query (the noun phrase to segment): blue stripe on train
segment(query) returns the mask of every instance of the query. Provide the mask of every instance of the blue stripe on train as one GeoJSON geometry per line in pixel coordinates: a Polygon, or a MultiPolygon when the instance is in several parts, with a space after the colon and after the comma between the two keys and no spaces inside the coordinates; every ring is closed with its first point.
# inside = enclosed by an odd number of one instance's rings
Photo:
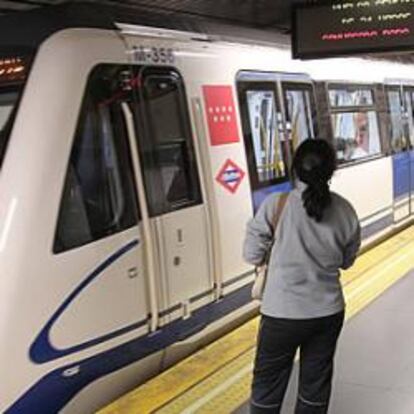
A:
{"type": "Polygon", "coordinates": [[[225,316],[251,301],[250,291],[252,285],[248,285],[230,294],[220,301],[212,303],[194,312],[189,320],[178,320],[152,334],[138,338],[92,357],[76,362],[53,371],[41,379],[35,384],[17,401],[7,410],[4,414],[55,414],[60,410],[78,393],[85,387],[99,378],[114,372],[167,347],[177,342],[188,338],[200,331],[213,322],[225,316]],[[69,375],[72,371],[75,375],[69,375]]]}
{"type": "Polygon", "coordinates": [[[394,200],[398,200],[406,197],[410,191],[410,188],[413,184],[410,185],[410,181],[414,181],[414,177],[410,177],[413,170],[412,162],[414,162],[414,152],[402,152],[397,154],[392,157],[393,161],[393,186],[394,200]]]}
{"type": "Polygon", "coordinates": [[[139,244],[139,240],[134,240],[120,249],[103,262],[93,271],[85,279],[68,297],[55,312],[40,332],[32,345],[30,349],[30,356],[31,360],[37,363],[43,363],[78,352],[134,330],[144,325],[146,321],[141,321],[102,336],[66,349],[56,349],[50,342],[50,332],[56,322],[59,318],[77,297],[109,267],[116,261],[124,255],[133,249],[139,244]]]}
{"type": "Polygon", "coordinates": [[[361,236],[363,240],[375,235],[377,233],[391,226],[394,222],[394,217],[392,213],[388,215],[387,215],[376,221],[367,225],[363,226],[361,232],[361,236]]]}
{"type": "Polygon", "coordinates": [[[280,184],[274,185],[257,190],[253,192],[253,203],[254,211],[256,212],[264,200],[267,196],[273,193],[278,193],[290,192],[292,189],[292,185],[290,181],[285,182],[280,184]]]}
{"type": "Polygon", "coordinates": [[[411,192],[413,195],[414,191],[414,151],[413,149],[410,153],[410,160],[411,168],[410,172],[411,188],[411,192]]]}

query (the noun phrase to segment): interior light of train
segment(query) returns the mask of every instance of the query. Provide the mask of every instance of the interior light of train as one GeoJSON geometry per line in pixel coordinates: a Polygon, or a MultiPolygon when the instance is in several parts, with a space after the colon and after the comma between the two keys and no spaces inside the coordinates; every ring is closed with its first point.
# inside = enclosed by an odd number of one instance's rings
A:
{"type": "Polygon", "coordinates": [[[370,53],[391,51],[396,52],[414,50],[414,0],[375,0],[355,1],[357,0],[332,4],[308,5],[298,5],[295,10],[293,25],[293,54],[295,58],[307,59],[366,53],[370,53]]]}
{"type": "Polygon", "coordinates": [[[0,83],[2,84],[15,83],[13,82],[24,80],[26,73],[26,65],[24,59],[19,57],[15,57],[11,58],[6,58],[0,59],[0,83]]]}

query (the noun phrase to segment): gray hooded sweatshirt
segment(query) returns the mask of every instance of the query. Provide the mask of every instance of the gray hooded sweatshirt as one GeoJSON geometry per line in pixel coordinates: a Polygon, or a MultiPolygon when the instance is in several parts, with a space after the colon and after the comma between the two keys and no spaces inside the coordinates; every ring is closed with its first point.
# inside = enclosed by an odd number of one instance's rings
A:
{"type": "MultiPolygon", "coordinates": [[[[277,318],[300,319],[318,318],[332,315],[343,310],[345,305],[341,284],[339,279],[340,273],[339,268],[346,269],[353,265],[361,242],[359,220],[351,204],[337,193],[332,193],[332,204],[324,211],[323,220],[319,224],[312,218],[308,216],[302,202],[302,193],[307,186],[299,182],[297,187],[290,193],[276,230],[275,239],[270,255],[268,274],[261,309],[262,314],[277,318]]],[[[244,248],[244,257],[246,261],[257,266],[263,264],[267,252],[273,241],[272,221],[280,195],[272,194],[265,199],[254,218],[248,223],[244,248]]]]}

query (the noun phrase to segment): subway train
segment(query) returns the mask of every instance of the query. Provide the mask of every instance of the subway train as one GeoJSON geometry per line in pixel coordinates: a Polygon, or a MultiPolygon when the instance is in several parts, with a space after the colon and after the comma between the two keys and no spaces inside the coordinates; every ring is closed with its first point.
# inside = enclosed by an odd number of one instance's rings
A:
{"type": "Polygon", "coordinates": [[[133,12],[124,16],[97,12],[86,14],[82,7],[70,6],[1,18],[0,35],[0,412],[8,414],[91,413],[257,313],[258,305],[249,297],[255,270],[241,259],[245,225],[269,193],[291,190],[289,168],[294,150],[303,140],[322,136],[335,146],[340,167],[330,185],[353,203],[360,218],[365,247],[412,222],[414,210],[414,77],[413,65],[365,58],[333,59],[303,62],[292,60],[287,37],[274,35],[274,40],[251,42],[225,28],[219,35],[192,27],[193,31],[145,26],[133,12]]]}

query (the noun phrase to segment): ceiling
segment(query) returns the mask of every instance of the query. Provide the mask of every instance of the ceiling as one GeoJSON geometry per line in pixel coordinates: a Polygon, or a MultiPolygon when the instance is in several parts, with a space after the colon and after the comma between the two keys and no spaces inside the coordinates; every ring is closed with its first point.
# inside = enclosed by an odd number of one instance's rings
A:
{"type": "MultiPolygon", "coordinates": [[[[250,27],[272,29],[286,31],[290,28],[291,6],[295,3],[316,3],[318,0],[123,0],[106,0],[102,1],[94,0],[88,0],[85,2],[114,5],[127,5],[148,11],[153,10],[160,10],[167,12],[177,13],[200,17],[228,23],[236,24],[250,27]]],[[[42,7],[64,3],[75,2],[77,1],[54,0],[0,0],[0,13],[5,14],[28,10],[38,7],[42,7]]]]}
{"type": "MultiPolygon", "coordinates": [[[[124,5],[149,13],[157,11],[174,19],[174,15],[181,16],[194,17],[216,23],[223,23],[250,28],[254,28],[269,31],[275,31],[289,33],[291,25],[292,7],[296,4],[310,3],[318,4],[329,0],[71,0],[0,0],[0,14],[15,13],[41,7],[46,7],[57,4],[82,2],[83,3],[94,3],[119,6],[124,5]]],[[[377,59],[389,59],[414,63],[414,53],[375,55],[377,59]]]]}

